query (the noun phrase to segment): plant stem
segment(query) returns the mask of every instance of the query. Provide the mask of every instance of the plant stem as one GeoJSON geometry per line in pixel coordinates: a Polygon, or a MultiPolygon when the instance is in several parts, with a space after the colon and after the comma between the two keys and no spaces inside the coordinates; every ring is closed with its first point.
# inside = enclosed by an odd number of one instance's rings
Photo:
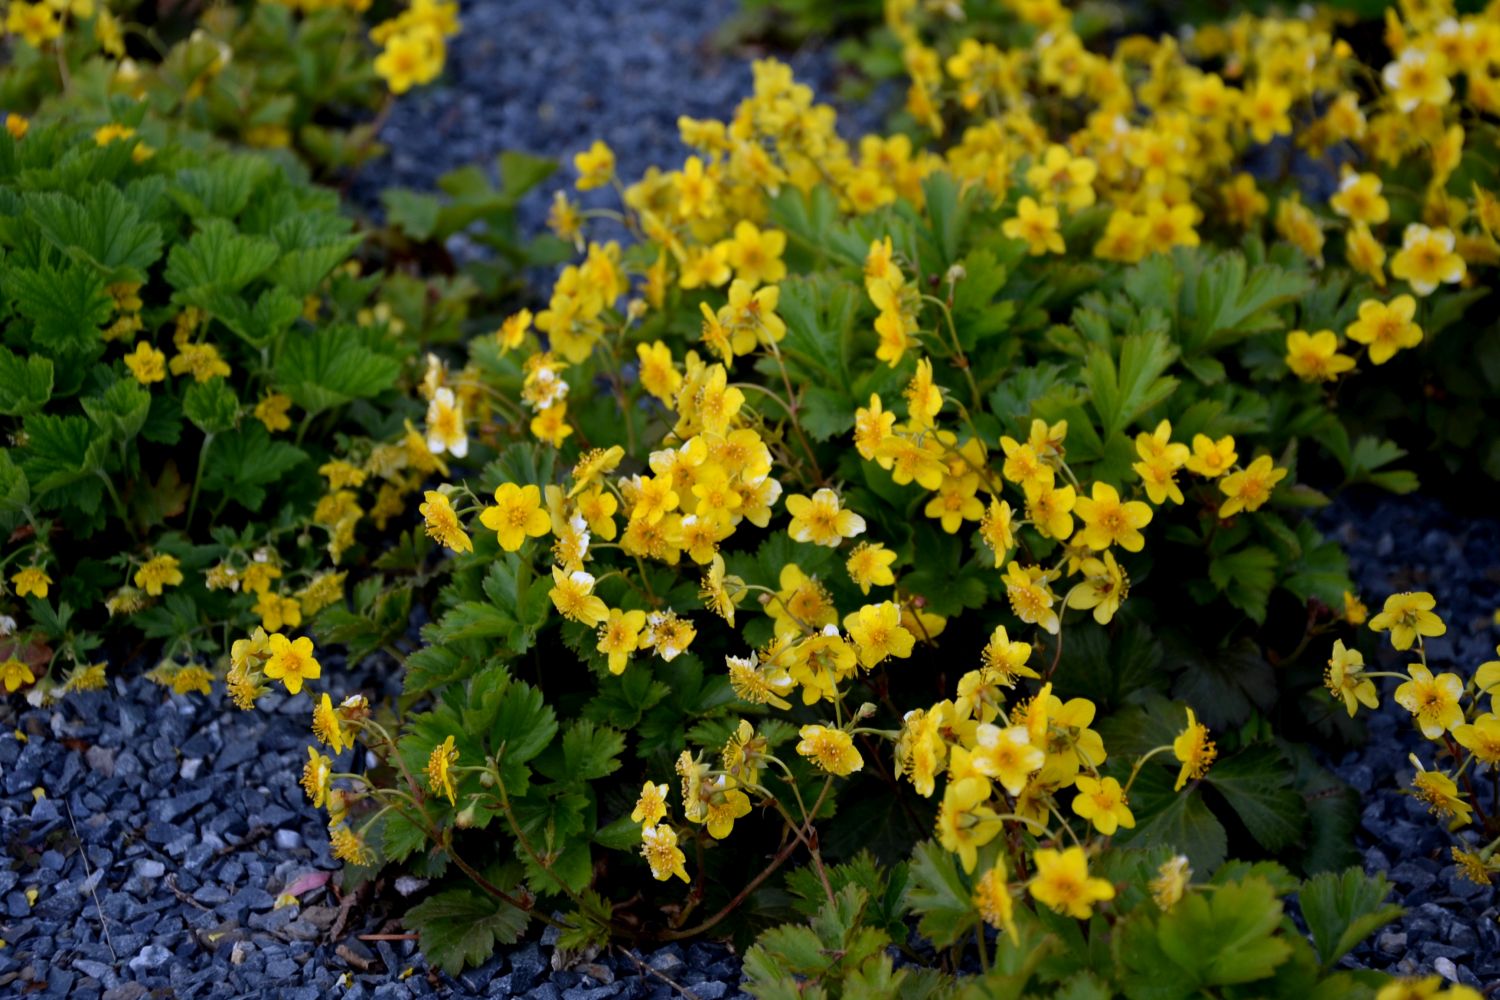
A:
{"type": "Polygon", "coordinates": [[[204,440],[201,446],[190,499],[185,529],[191,528],[199,496],[205,469],[207,455],[214,437],[213,433],[205,432],[204,440]]]}

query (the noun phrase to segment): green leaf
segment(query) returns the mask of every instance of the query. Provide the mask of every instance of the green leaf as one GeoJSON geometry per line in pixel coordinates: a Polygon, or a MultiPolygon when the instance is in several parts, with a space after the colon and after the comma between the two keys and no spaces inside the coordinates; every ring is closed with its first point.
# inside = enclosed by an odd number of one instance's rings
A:
{"type": "Polygon", "coordinates": [[[44,262],[37,269],[7,266],[0,273],[0,288],[13,302],[15,310],[33,324],[31,342],[48,355],[68,359],[95,355],[103,346],[98,327],[108,319],[113,309],[113,303],[98,272],[86,265],[70,261],[59,268],[44,262]]]}
{"type": "Polygon", "coordinates": [[[1108,348],[1097,346],[1090,350],[1083,380],[1091,392],[1091,402],[1101,421],[1106,440],[1120,433],[1141,415],[1170,396],[1178,384],[1176,379],[1163,374],[1177,356],[1177,352],[1163,332],[1154,332],[1129,335],[1122,339],[1118,364],[1108,348]]]}
{"type": "Polygon", "coordinates": [[[1314,286],[1310,278],[1267,263],[1258,264],[1251,272],[1244,255],[1235,251],[1215,255],[1204,265],[1198,266],[1205,256],[1205,252],[1179,250],[1173,257],[1184,268],[1187,278],[1182,287],[1182,313],[1185,318],[1180,330],[1184,352],[1189,354],[1210,353],[1255,333],[1283,328],[1284,322],[1276,313],[1277,307],[1294,301],[1314,286]]]}
{"type": "Polygon", "coordinates": [[[1132,807],[1137,818],[1137,826],[1131,830],[1121,830],[1115,839],[1122,845],[1149,847],[1158,845],[1168,847],[1187,856],[1197,872],[1210,872],[1225,860],[1227,853],[1227,835],[1222,825],[1212,813],[1197,790],[1173,791],[1173,778],[1164,768],[1150,767],[1142,771],[1132,789],[1132,807]]]}
{"type": "Polygon", "coordinates": [[[82,400],[82,406],[89,417],[102,432],[115,442],[122,443],[128,442],[140,432],[148,417],[151,405],[151,394],[142,386],[129,377],[115,381],[102,395],[82,400]]]}
{"type": "MultiPolygon", "coordinates": [[[[41,499],[53,492],[89,479],[99,468],[100,452],[91,449],[95,436],[87,419],[75,415],[61,416],[39,413],[25,417],[24,427],[28,442],[21,463],[35,495],[41,499]]],[[[85,503],[91,496],[96,503],[103,484],[87,486],[83,495],[71,498],[85,503]]]]}
{"type": "Polygon", "coordinates": [[[1275,554],[1263,546],[1251,545],[1233,552],[1217,555],[1210,560],[1208,568],[1209,578],[1215,588],[1225,595],[1231,604],[1243,611],[1258,624],[1264,622],[1271,590],[1275,586],[1277,562],[1275,554]]]}
{"type": "Polygon", "coordinates": [[[9,450],[0,447],[0,515],[18,514],[30,503],[30,487],[26,475],[11,457],[9,450]]]}
{"type": "Polygon", "coordinates": [[[434,625],[429,627],[428,641],[439,643],[450,643],[470,639],[491,639],[508,637],[517,626],[515,619],[499,608],[485,602],[467,601],[459,604],[450,610],[434,625]]]}
{"type": "Polygon", "coordinates": [[[275,386],[311,415],[344,405],[356,399],[373,397],[393,386],[400,371],[400,363],[389,356],[375,352],[366,345],[364,334],[356,327],[340,324],[309,336],[293,338],[286,342],[274,368],[275,386]]]}
{"type": "Polygon", "coordinates": [[[404,919],[405,925],[417,931],[424,957],[451,975],[455,975],[465,967],[482,964],[494,950],[496,944],[513,945],[525,930],[528,920],[527,913],[510,904],[484,895],[478,889],[458,888],[439,893],[409,910],[404,919]]]}
{"type": "Polygon", "coordinates": [[[401,188],[388,188],[381,193],[380,198],[385,209],[388,224],[418,241],[424,241],[431,237],[436,228],[443,203],[434,195],[401,188]]]}
{"type": "Polygon", "coordinates": [[[596,726],[592,721],[582,720],[572,724],[564,735],[562,745],[568,780],[589,781],[604,777],[619,769],[621,762],[619,758],[625,747],[624,735],[617,730],[596,726]]]}
{"type": "Polygon", "coordinates": [[[288,218],[277,224],[271,234],[284,253],[271,269],[267,278],[299,300],[314,291],[333,268],[348,258],[361,241],[361,237],[344,232],[348,225],[335,216],[339,231],[330,231],[327,225],[320,226],[315,220],[324,217],[297,215],[288,218]]]}
{"type": "Polygon", "coordinates": [[[1308,880],[1303,886],[1298,898],[1300,907],[1308,926],[1319,961],[1325,971],[1376,930],[1400,916],[1404,911],[1401,906],[1384,902],[1392,889],[1381,872],[1369,877],[1360,868],[1350,868],[1339,874],[1325,873],[1308,880]]]}
{"type": "Polygon", "coordinates": [[[908,905],[919,915],[918,931],[938,947],[946,947],[959,941],[977,925],[979,916],[971,898],[969,889],[958,867],[956,856],[934,841],[929,840],[917,845],[913,852],[907,896],[908,905]]]}
{"type": "Polygon", "coordinates": [[[183,410],[188,419],[206,434],[220,434],[234,426],[239,417],[239,401],[224,379],[216,378],[204,383],[195,383],[188,388],[183,399],[183,410]]]}
{"type": "Polygon", "coordinates": [[[1293,773],[1290,764],[1274,746],[1262,743],[1253,745],[1217,761],[1203,779],[1223,796],[1249,831],[1263,847],[1272,852],[1288,847],[1301,837],[1306,821],[1306,809],[1301,796],[1291,785],[1293,773]]]}
{"type": "Polygon", "coordinates": [[[139,210],[114,184],[98,183],[91,186],[86,203],[58,192],[28,193],[26,199],[27,211],[46,239],[54,246],[75,260],[92,265],[108,283],[145,280],[147,270],[161,254],[162,238],[159,226],[141,219],[139,210]]]}
{"type": "Polygon", "coordinates": [[[220,217],[219,221],[236,217],[246,208],[257,188],[272,175],[276,168],[264,155],[246,153],[217,157],[207,167],[185,169],[178,173],[176,185],[171,189],[171,195],[185,213],[196,219],[212,216],[220,217]]]}
{"type": "Polygon", "coordinates": [[[290,328],[301,315],[303,307],[302,300],[282,286],[274,286],[260,293],[253,306],[241,293],[220,288],[201,288],[183,296],[185,301],[202,309],[254,347],[265,347],[290,328]]]}
{"type": "Polygon", "coordinates": [[[1275,936],[1282,920],[1282,906],[1270,884],[1261,878],[1247,878],[1244,882],[1224,884],[1212,893],[1191,893],[1160,919],[1157,935],[1162,951],[1201,986],[1235,985],[1269,978],[1291,954],[1291,945],[1275,936]]]}
{"type": "Polygon", "coordinates": [[[223,219],[209,219],[186,242],[175,245],[169,253],[165,277],[184,301],[201,301],[214,292],[236,292],[264,274],[276,261],[281,252],[274,241],[263,237],[244,235],[237,232],[233,224],[223,219]]]}
{"type": "Polygon", "coordinates": [[[54,381],[53,360],[38,354],[19,356],[0,344],[0,386],[4,386],[4,393],[0,395],[0,415],[23,416],[41,409],[51,398],[54,381]]]}
{"type": "Polygon", "coordinates": [[[230,497],[250,511],[258,511],[266,498],[266,488],[281,480],[293,469],[308,458],[307,453],[287,442],[274,440],[259,420],[249,420],[235,430],[219,435],[213,446],[213,456],[207,467],[203,481],[203,488],[230,497]]]}
{"type": "Polygon", "coordinates": [[[497,161],[497,168],[501,183],[501,192],[509,200],[514,202],[552,176],[558,168],[557,161],[517,151],[506,151],[499,154],[497,161]]]}

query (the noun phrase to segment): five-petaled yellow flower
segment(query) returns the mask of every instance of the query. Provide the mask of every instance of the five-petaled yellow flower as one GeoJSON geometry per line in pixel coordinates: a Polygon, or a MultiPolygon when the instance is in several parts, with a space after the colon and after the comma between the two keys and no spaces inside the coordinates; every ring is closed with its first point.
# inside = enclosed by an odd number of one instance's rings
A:
{"type": "Polygon", "coordinates": [[[805,725],[799,731],[800,739],[796,747],[798,753],[809,760],[821,770],[837,776],[846,776],[863,768],[863,761],[848,732],[819,725],[805,725]]]}
{"type": "Polygon", "coordinates": [[[842,507],[837,492],[828,488],[821,488],[810,497],[799,494],[789,495],[784,503],[792,518],[787,530],[792,538],[797,541],[832,547],[839,545],[843,540],[861,534],[867,528],[864,519],[854,512],[842,507]]]}
{"type": "Polygon", "coordinates": [[[53,580],[41,567],[31,566],[22,569],[13,575],[11,579],[18,597],[35,596],[42,599],[46,598],[53,580]]]}
{"type": "Polygon", "coordinates": [[[1381,612],[1369,619],[1369,628],[1376,632],[1389,631],[1392,644],[1395,649],[1405,651],[1420,637],[1436,637],[1446,634],[1446,625],[1433,610],[1436,604],[1435,598],[1429,592],[1406,592],[1388,595],[1381,612]]]}
{"type": "Polygon", "coordinates": [[[540,537],[550,532],[551,519],[541,504],[541,491],[536,485],[528,484],[523,486],[512,483],[503,483],[495,491],[496,506],[484,508],[480,515],[480,521],[487,528],[496,531],[500,547],[507,552],[516,552],[528,537],[540,537]]]}
{"type": "Polygon", "coordinates": [[[300,692],[305,681],[320,678],[321,666],[315,657],[311,639],[303,636],[293,640],[278,632],[270,636],[268,642],[270,654],[263,667],[266,677],[275,680],[281,680],[288,692],[294,696],[300,692]]]}
{"type": "Polygon", "coordinates": [[[1087,919],[1092,916],[1095,903],[1111,900],[1115,895],[1114,885],[1107,880],[1089,876],[1086,855],[1081,847],[1074,846],[1061,851],[1050,849],[1038,849],[1034,856],[1036,871],[1028,887],[1030,893],[1036,900],[1057,912],[1079,919],[1087,919]]]}

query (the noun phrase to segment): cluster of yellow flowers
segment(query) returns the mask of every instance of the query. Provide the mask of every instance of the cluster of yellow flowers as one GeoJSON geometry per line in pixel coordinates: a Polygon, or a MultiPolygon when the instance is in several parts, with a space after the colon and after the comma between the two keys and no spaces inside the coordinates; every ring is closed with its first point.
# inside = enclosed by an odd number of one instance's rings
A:
{"type": "MultiPolygon", "coordinates": [[[[374,61],[374,70],[385,81],[393,94],[403,94],[412,87],[429,83],[441,73],[446,59],[446,40],[460,31],[457,4],[443,0],[412,0],[411,5],[400,14],[376,25],[370,32],[370,39],[383,49],[374,61]]],[[[367,9],[370,0],[356,0],[364,4],[353,9],[367,9]]]]}
{"type": "Polygon", "coordinates": [[[69,22],[91,22],[92,37],[100,50],[118,58],[125,54],[122,23],[103,3],[96,0],[39,0],[33,3],[22,0],[12,0],[6,8],[3,24],[5,32],[18,38],[34,48],[41,49],[62,36],[69,22]]]}
{"type": "MultiPolygon", "coordinates": [[[[1448,626],[1435,611],[1436,599],[1425,591],[1389,595],[1381,611],[1367,620],[1371,631],[1388,633],[1393,648],[1404,653],[1416,647],[1417,662],[1408,665],[1406,674],[1367,669],[1362,652],[1336,639],[1325,671],[1325,683],[1332,696],[1341,699],[1352,718],[1361,706],[1374,709],[1380,704],[1376,678],[1391,678],[1403,681],[1394,689],[1393,700],[1412,715],[1414,725],[1435,745],[1437,758],[1447,760],[1452,768],[1428,770],[1415,753],[1410,758],[1415,771],[1411,791],[1454,831],[1469,826],[1478,815],[1480,829],[1486,826],[1486,815],[1475,786],[1475,774],[1483,769],[1500,774],[1500,659],[1481,663],[1466,680],[1455,672],[1432,673],[1424,639],[1445,635],[1448,626]]],[[[1454,846],[1451,854],[1462,872],[1474,881],[1488,885],[1500,871],[1499,839],[1480,848],[1454,846]]],[[[1357,612],[1350,620],[1358,625],[1364,616],[1357,612]]]]}

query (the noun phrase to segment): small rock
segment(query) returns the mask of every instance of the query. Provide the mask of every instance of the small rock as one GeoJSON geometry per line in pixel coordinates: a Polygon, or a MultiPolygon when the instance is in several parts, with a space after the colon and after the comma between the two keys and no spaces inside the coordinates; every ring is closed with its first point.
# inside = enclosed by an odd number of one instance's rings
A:
{"type": "Polygon", "coordinates": [[[302,847],[303,841],[301,834],[294,830],[286,829],[280,829],[274,833],[274,842],[278,850],[287,851],[294,850],[302,847]]]}
{"type": "Polygon", "coordinates": [[[184,758],[179,768],[179,776],[181,780],[188,781],[193,781],[197,779],[201,771],[204,761],[202,757],[184,758]]]}
{"type": "Polygon", "coordinates": [[[404,897],[410,896],[425,889],[429,883],[427,879],[403,875],[396,879],[394,885],[398,893],[404,897]]]}
{"type": "Polygon", "coordinates": [[[164,947],[154,944],[150,944],[141,949],[128,963],[130,969],[137,972],[150,971],[159,968],[172,958],[172,953],[164,947]]]}
{"type": "Polygon", "coordinates": [[[160,860],[148,859],[137,859],[134,864],[134,871],[137,876],[152,879],[161,878],[165,872],[165,866],[160,860]]]}
{"type": "Polygon", "coordinates": [[[1433,970],[1447,981],[1456,983],[1460,981],[1459,972],[1455,964],[1450,958],[1440,957],[1433,961],[1433,970]]]}
{"type": "Polygon", "coordinates": [[[113,749],[95,745],[88,748],[85,752],[85,759],[90,768],[100,775],[106,778],[112,778],[115,773],[115,753],[113,749]]]}
{"type": "Polygon", "coordinates": [[[239,966],[243,964],[249,955],[254,949],[254,945],[247,941],[241,940],[234,942],[231,948],[230,957],[230,961],[232,965],[239,966]]]}

